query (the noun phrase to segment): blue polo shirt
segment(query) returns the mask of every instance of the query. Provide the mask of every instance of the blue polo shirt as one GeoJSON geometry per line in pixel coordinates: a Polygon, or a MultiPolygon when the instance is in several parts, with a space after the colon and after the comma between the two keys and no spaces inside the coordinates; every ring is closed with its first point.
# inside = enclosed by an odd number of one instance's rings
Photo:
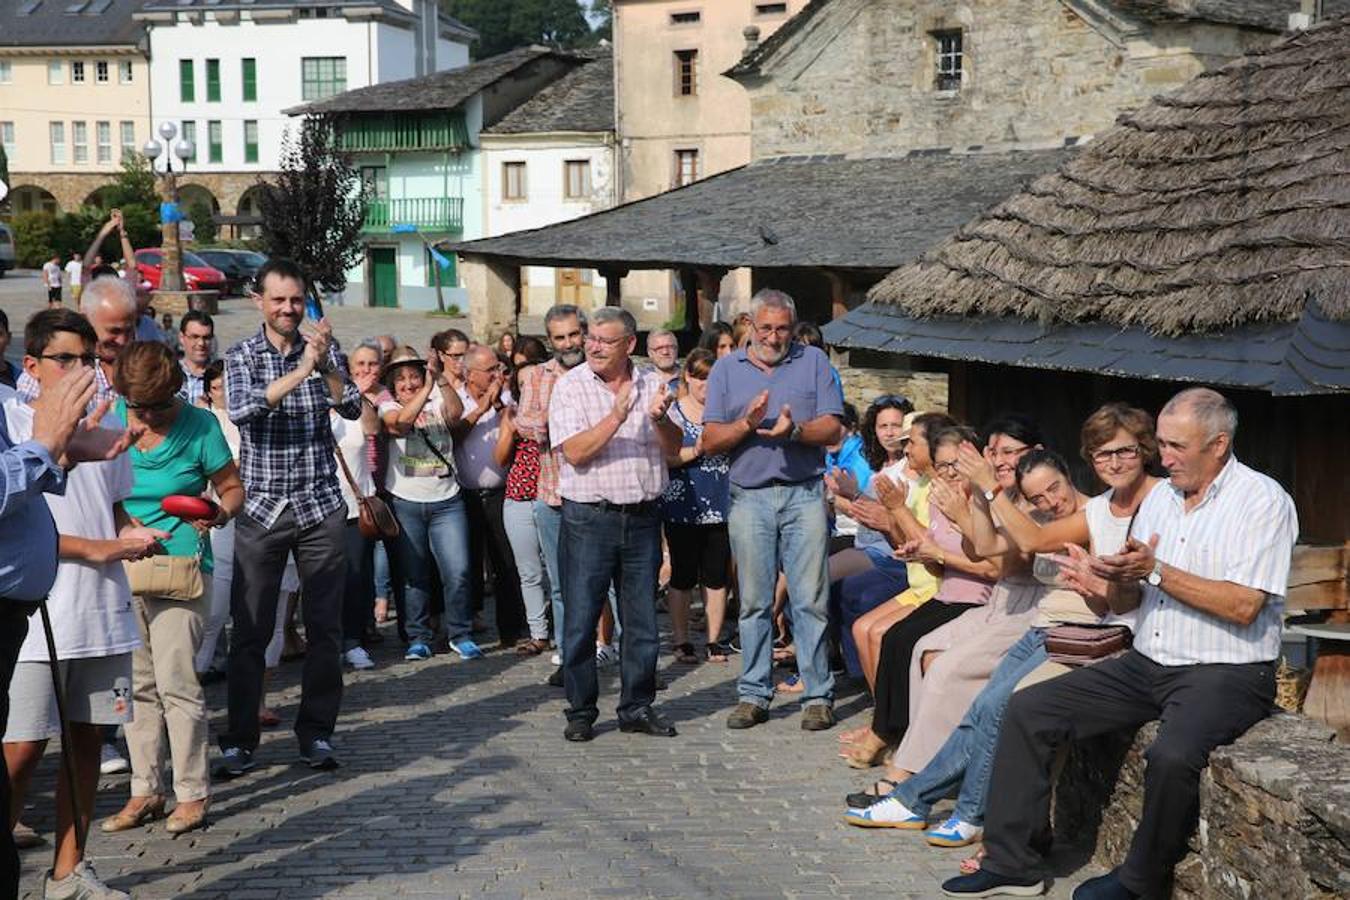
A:
{"type": "MultiPolygon", "coordinates": [[[[754,397],[764,390],[769,390],[769,403],[762,427],[771,428],[783,404],[790,406],[794,423],[802,425],[825,414],[842,415],[842,398],[833,376],[828,358],[820,349],[793,342],[783,360],[767,372],[752,362],[743,348],[717,360],[709,376],[704,421],[727,424],[742,418],[754,397]]],[[[774,481],[801,482],[820,476],[824,470],[826,449],[785,440],[771,440],[752,434],[731,451],[730,482],[741,488],[762,487],[774,481]]]]}

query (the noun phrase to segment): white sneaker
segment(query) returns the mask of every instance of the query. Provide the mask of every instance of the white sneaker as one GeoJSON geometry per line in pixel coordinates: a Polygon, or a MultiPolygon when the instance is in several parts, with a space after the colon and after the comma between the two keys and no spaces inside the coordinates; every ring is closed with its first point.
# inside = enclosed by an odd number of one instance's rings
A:
{"type": "Polygon", "coordinates": [[[620,660],[620,656],[618,648],[611,644],[597,644],[596,661],[598,666],[602,668],[613,666],[618,664],[620,660]]]}
{"type": "Polygon", "coordinates": [[[131,894],[110,888],[99,879],[91,864],[87,861],[80,861],[69,875],[59,881],[52,878],[52,871],[48,870],[44,879],[43,896],[44,900],[130,900],[131,894]]]}
{"type": "Polygon", "coordinates": [[[552,665],[557,666],[561,665],[562,659],[559,653],[556,652],[552,654],[550,661],[552,665]]]}
{"type": "Polygon", "coordinates": [[[344,659],[348,665],[357,670],[364,670],[374,668],[375,664],[366,649],[360,646],[357,646],[344,652],[344,659]]]}
{"type": "Polygon", "coordinates": [[[113,744],[103,743],[101,751],[100,773],[104,775],[123,773],[129,771],[130,766],[128,761],[113,744]]]}

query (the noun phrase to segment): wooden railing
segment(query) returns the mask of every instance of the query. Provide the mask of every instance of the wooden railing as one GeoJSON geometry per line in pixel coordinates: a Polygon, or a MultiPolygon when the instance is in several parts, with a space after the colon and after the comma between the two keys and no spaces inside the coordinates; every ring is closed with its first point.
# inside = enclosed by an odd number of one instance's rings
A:
{"type": "Polygon", "coordinates": [[[367,233],[386,233],[409,230],[432,232],[461,232],[463,225],[463,198],[428,197],[368,200],[366,218],[363,229],[367,233]]]}

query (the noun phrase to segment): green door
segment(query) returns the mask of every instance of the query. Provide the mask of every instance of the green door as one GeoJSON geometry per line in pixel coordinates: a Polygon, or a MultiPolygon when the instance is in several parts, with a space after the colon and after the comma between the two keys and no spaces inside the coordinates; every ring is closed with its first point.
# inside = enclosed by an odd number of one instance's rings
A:
{"type": "Polygon", "coordinates": [[[398,284],[397,261],[397,249],[392,247],[370,247],[368,251],[371,276],[371,287],[370,304],[374,307],[397,308],[398,304],[397,290],[398,284]]]}

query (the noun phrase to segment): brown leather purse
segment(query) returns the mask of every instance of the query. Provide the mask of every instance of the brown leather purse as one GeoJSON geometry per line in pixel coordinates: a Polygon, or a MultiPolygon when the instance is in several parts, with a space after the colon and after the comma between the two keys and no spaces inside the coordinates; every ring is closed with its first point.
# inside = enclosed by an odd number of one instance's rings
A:
{"type": "Polygon", "coordinates": [[[397,519],[387,504],[376,495],[362,496],[342,452],[338,449],[336,456],[346,481],[358,503],[358,528],[363,536],[371,540],[391,540],[398,537],[401,530],[397,519]]]}
{"type": "Polygon", "coordinates": [[[1132,647],[1132,632],[1128,627],[1121,625],[1060,625],[1050,628],[1045,637],[1045,648],[1050,661],[1069,666],[1081,667],[1123,654],[1132,647]]]}

